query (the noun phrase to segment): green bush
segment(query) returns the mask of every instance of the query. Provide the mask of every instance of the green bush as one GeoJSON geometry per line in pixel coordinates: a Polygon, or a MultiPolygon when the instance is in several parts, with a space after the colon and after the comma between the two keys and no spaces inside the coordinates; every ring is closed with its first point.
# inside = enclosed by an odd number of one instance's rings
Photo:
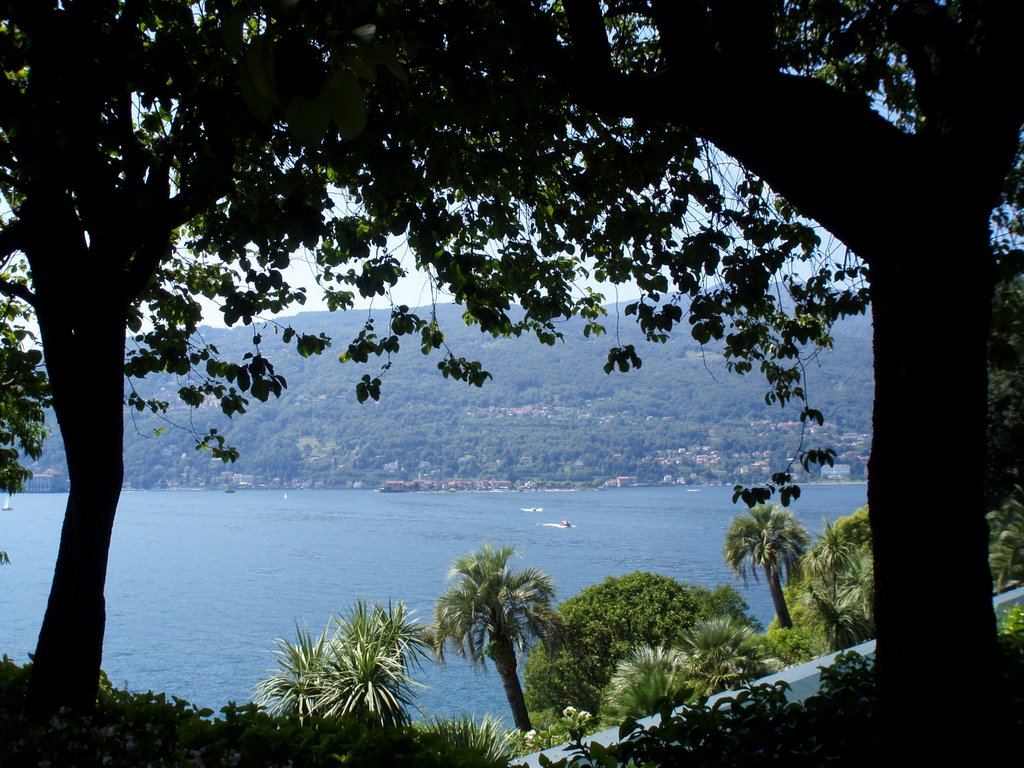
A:
{"type": "Polygon", "coordinates": [[[1010,607],[999,613],[998,621],[998,638],[1000,646],[1004,654],[1009,657],[1015,657],[1024,664],[1024,605],[1017,604],[1010,607]]]}
{"type": "Polygon", "coordinates": [[[23,711],[30,664],[21,667],[4,656],[0,670],[0,768],[31,766],[107,766],[111,768],[134,768],[138,766],[202,768],[220,766],[315,768],[342,764],[356,768],[411,766],[418,768],[498,768],[505,765],[501,760],[489,759],[476,750],[450,744],[437,735],[410,727],[370,728],[352,718],[308,718],[302,724],[296,715],[272,715],[253,705],[228,704],[215,719],[210,709],[200,709],[181,699],[151,692],[142,694],[113,690],[106,684],[102,685],[95,713],[89,717],[62,713],[43,724],[32,723],[23,711]]]}
{"type": "Polygon", "coordinates": [[[590,712],[568,706],[559,715],[542,727],[527,732],[515,731],[509,733],[514,755],[520,756],[547,749],[571,742],[578,742],[585,736],[601,730],[602,726],[590,712]]]}
{"type": "Polygon", "coordinates": [[[776,658],[785,666],[791,666],[809,661],[816,657],[814,640],[804,627],[798,623],[793,628],[787,628],[773,627],[761,639],[764,646],[764,655],[776,658]]]}
{"type": "Polygon", "coordinates": [[[554,762],[542,758],[541,764],[565,768],[581,757],[598,766],[653,765],[684,765],[688,768],[756,768],[784,765],[788,768],[816,768],[823,765],[860,766],[878,759],[881,754],[876,717],[876,699],[872,664],[854,653],[841,656],[834,667],[822,671],[821,692],[802,703],[790,703],[785,698],[786,684],[764,685],[740,691],[736,697],[709,708],[699,706],[684,709],[679,715],[665,710],[660,724],[644,730],[634,721],[627,721],[620,729],[620,742],[613,746],[574,744],[570,757],[554,762]]]}
{"type": "Polygon", "coordinates": [[[720,586],[713,590],[683,583],[662,575],[638,571],[616,577],[609,577],[563,602],[558,609],[562,622],[555,643],[547,641],[536,644],[529,654],[524,671],[527,704],[531,711],[551,709],[558,711],[569,705],[597,713],[603,692],[618,664],[635,648],[644,645],[671,645],[680,641],[686,631],[701,619],[727,614],[750,625],[755,622],[747,614],[748,607],[740,594],[730,586],[720,586]]]}

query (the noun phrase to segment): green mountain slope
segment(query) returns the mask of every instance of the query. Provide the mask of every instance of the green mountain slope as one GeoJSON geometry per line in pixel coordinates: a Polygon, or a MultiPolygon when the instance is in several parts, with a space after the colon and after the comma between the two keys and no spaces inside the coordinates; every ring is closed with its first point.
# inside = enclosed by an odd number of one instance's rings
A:
{"type": "MultiPolygon", "coordinates": [[[[454,354],[481,361],[493,378],[480,389],[442,378],[436,367],[440,356],[424,357],[413,343],[399,353],[384,376],[380,402],[357,403],[353,388],[364,373],[378,374],[380,361],[364,365],[338,363],[338,356],[366,318],[365,314],[304,313],[291,321],[297,329],[328,333],[336,345],[322,357],[305,359],[284,348],[270,326],[262,331],[261,349],[289,384],[280,400],[253,404],[247,414],[228,421],[213,404],[190,413],[185,407],[173,408],[166,421],[134,413],[126,422],[126,483],[133,487],[218,486],[251,482],[273,486],[378,484],[388,480],[508,480],[514,482],[598,484],[620,476],[635,482],[759,482],[784,465],[800,444],[798,409],[764,405],[765,384],[755,373],[743,377],[727,372],[717,346],[701,346],[679,333],[664,344],[645,343],[629,319],[611,309],[607,335],[583,339],[580,322],[566,322],[563,341],[549,348],[532,338],[494,339],[462,324],[456,306],[440,306],[436,311],[454,354]],[[215,425],[242,454],[234,465],[226,465],[195,449],[189,425],[200,431],[215,425]],[[602,370],[610,346],[634,343],[644,362],[640,370],[606,375],[602,370]]],[[[806,367],[811,405],[825,413],[826,425],[807,437],[805,447],[835,447],[855,478],[862,476],[869,445],[871,388],[870,326],[866,318],[852,318],[836,329],[836,349],[816,356],[806,367]]],[[[204,329],[204,337],[231,358],[251,349],[251,330],[204,329]]],[[[140,381],[139,391],[172,400],[180,383],[171,376],[140,381]]],[[[55,441],[38,467],[60,465],[55,441]]]]}

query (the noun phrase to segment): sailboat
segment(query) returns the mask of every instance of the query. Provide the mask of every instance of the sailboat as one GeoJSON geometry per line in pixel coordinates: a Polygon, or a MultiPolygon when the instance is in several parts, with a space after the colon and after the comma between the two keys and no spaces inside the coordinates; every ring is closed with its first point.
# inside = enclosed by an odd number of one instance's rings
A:
{"type": "Polygon", "coordinates": [[[2,509],[5,511],[12,510],[13,508],[11,504],[11,497],[9,493],[5,498],[2,509]]]}

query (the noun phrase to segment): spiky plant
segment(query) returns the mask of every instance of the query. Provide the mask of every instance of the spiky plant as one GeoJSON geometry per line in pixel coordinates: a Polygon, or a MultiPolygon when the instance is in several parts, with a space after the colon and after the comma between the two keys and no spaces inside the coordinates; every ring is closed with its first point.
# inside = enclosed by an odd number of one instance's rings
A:
{"type": "Polygon", "coordinates": [[[454,718],[445,718],[436,716],[422,722],[419,726],[422,730],[439,735],[447,743],[481,752],[491,761],[507,763],[516,755],[510,733],[499,718],[488,714],[478,721],[474,717],[462,715],[454,718]]]}
{"type": "Polygon", "coordinates": [[[865,641],[874,636],[874,584],[872,559],[866,552],[856,552],[832,570],[821,570],[809,573],[801,598],[804,605],[822,628],[830,651],[841,650],[865,641]]]}
{"type": "Polygon", "coordinates": [[[987,516],[990,532],[989,562],[993,578],[994,592],[1002,592],[1008,582],[1024,580],[1024,501],[1024,488],[1018,485],[1012,494],[1005,499],[999,507],[989,512],[987,516]]]}
{"type": "Polygon", "coordinates": [[[323,693],[321,671],[331,650],[328,638],[329,626],[315,639],[308,629],[302,629],[296,624],[296,642],[291,642],[281,638],[276,638],[277,670],[259,682],[254,690],[254,701],[274,713],[294,713],[303,718],[319,713],[320,703],[323,693]]]}
{"type": "Polygon", "coordinates": [[[354,716],[373,726],[403,725],[409,722],[408,708],[413,705],[415,682],[409,672],[430,653],[424,627],[415,621],[403,603],[371,606],[360,600],[347,614],[334,620],[334,633],[329,637],[331,625],[317,638],[297,627],[297,642],[277,639],[278,670],[258,684],[253,699],[274,712],[293,712],[304,718],[313,715],[328,717],[354,716]]]}
{"type": "Polygon", "coordinates": [[[365,601],[359,601],[350,612],[337,620],[337,631],[331,643],[332,649],[322,670],[323,688],[320,705],[325,716],[357,715],[374,725],[391,726],[406,724],[409,720],[408,709],[414,702],[414,688],[419,685],[410,674],[410,668],[419,666],[431,651],[424,635],[424,627],[412,619],[410,613],[402,603],[385,607],[379,602],[370,607],[365,601]]]}

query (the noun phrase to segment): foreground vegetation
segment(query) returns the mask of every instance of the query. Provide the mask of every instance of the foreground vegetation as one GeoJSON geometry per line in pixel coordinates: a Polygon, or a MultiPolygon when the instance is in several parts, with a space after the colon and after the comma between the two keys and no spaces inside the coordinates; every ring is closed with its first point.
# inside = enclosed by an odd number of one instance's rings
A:
{"type": "Polygon", "coordinates": [[[502,761],[488,758],[480,751],[451,744],[438,735],[407,726],[375,727],[358,717],[308,717],[302,720],[295,714],[271,715],[253,704],[225,706],[215,720],[211,712],[169,695],[114,690],[103,678],[95,712],[87,717],[63,711],[43,723],[31,722],[25,710],[30,663],[21,668],[6,658],[0,663],[0,759],[0,766],[104,766],[119,768],[188,766],[192,768],[239,765],[257,768],[276,766],[307,767],[343,765],[368,768],[382,766],[489,768],[505,765],[502,761]]]}
{"type": "MultiPolygon", "coordinates": [[[[3,657],[0,670],[0,766],[138,766],[203,768],[228,765],[263,766],[453,766],[457,768],[493,768],[506,765],[511,756],[570,741],[573,756],[583,756],[602,766],[641,764],[754,767],[785,763],[790,766],[861,765],[881,755],[873,670],[868,660],[849,653],[823,674],[821,693],[800,704],[786,702],[784,686],[760,686],[741,692],[728,706],[694,707],[677,716],[665,711],[661,725],[644,730],[631,719],[621,725],[621,743],[612,748],[582,743],[594,721],[587,713],[569,709],[547,732],[505,733],[493,720],[435,719],[422,724],[381,727],[357,716],[308,717],[302,722],[296,714],[271,715],[254,705],[227,705],[218,716],[174,696],[114,690],[103,677],[95,713],[89,717],[62,712],[42,724],[29,720],[24,709],[30,665],[20,666],[3,657]]],[[[1024,608],[1017,606],[1002,614],[999,633],[1012,709],[1007,720],[1019,733],[1024,724],[1024,608]]],[[[553,764],[568,766],[570,757],[553,764]]]]}

